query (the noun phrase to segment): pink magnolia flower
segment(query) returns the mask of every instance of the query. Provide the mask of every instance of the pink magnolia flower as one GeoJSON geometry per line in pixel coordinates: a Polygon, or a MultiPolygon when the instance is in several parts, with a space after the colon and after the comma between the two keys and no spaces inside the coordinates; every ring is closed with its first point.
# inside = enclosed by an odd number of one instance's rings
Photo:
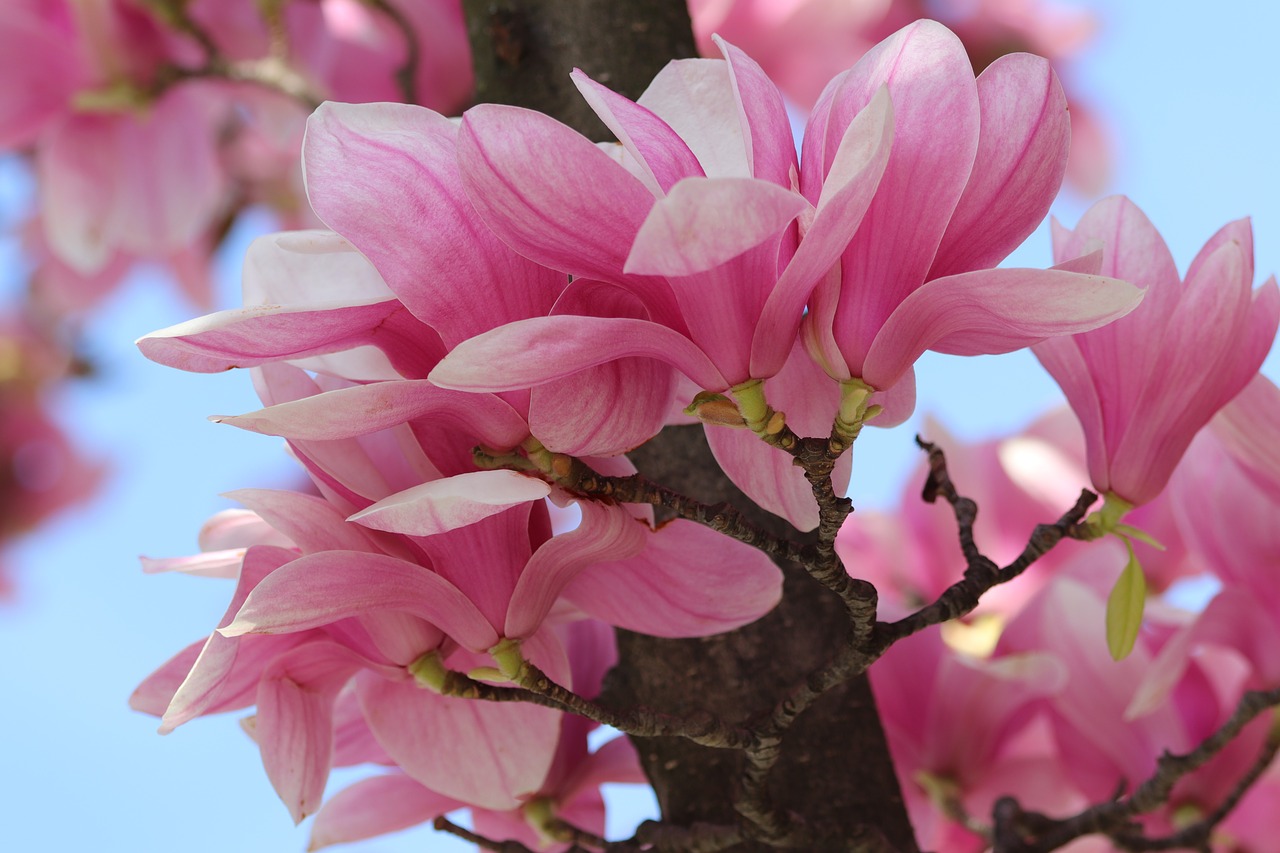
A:
{"type": "Polygon", "coordinates": [[[961,355],[1007,352],[1050,337],[1098,327],[1130,311],[1142,296],[1136,288],[1113,279],[1081,274],[1095,264],[1083,258],[1053,270],[992,269],[1036,227],[1058,189],[1065,166],[1069,131],[1061,88],[1045,60],[1022,54],[1000,58],[975,80],[962,44],[940,24],[922,20],[892,35],[828,85],[811,116],[805,134],[801,188],[811,201],[821,193],[833,172],[837,147],[851,119],[886,85],[894,106],[894,148],[867,214],[833,272],[815,289],[803,331],[810,353],[834,379],[856,378],[874,390],[886,391],[911,374],[913,362],[927,349],[961,355]]]}
{"type": "MultiPolygon", "coordinates": [[[[708,57],[717,55],[713,33],[739,45],[754,57],[792,102],[807,110],[813,107],[827,82],[891,34],[916,20],[934,17],[958,34],[975,68],[980,71],[1005,54],[1024,51],[1046,57],[1060,70],[1087,42],[1097,28],[1094,16],[1087,11],[1036,0],[947,0],[926,3],[920,0],[690,0],[689,7],[700,52],[708,57]]],[[[1110,167],[1110,145],[1103,127],[1076,95],[1069,98],[1073,144],[1068,166],[1068,181],[1085,195],[1096,195],[1104,188],[1110,167]]]]}
{"type": "Polygon", "coordinates": [[[1055,227],[1055,259],[1062,261],[1102,244],[1104,272],[1146,286],[1148,295],[1138,310],[1115,324],[1084,334],[1047,340],[1035,347],[1033,352],[1062,388],[1085,430],[1089,473],[1095,488],[1133,505],[1148,502],[1162,490],[1194,435],[1256,375],[1280,324],[1280,288],[1273,277],[1253,291],[1252,231],[1247,219],[1230,223],[1213,236],[1193,261],[1184,280],[1180,278],[1164,241],[1140,210],[1124,197],[1111,197],[1090,208],[1074,231],[1055,227]]]}
{"type": "Polygon", "coordinates": [[[1062,689],[1067,675],[1064,666],[1051,655],[1038,651],[981,660],[949,649],[937,632],[924,632],[897,643],[869,672],[914,828],[922,848],[974,853],[985,848],[983,841],[954,821],[947,805],[960,805],[973,815],[990,814],[996,798],[1015,792],[1023,806],[1052,812],[1072,804],[1072,793],[1061,786],[1056,767],[1059,758],[1048,730],[1030,726],[1044,702],[1062,689]]]}

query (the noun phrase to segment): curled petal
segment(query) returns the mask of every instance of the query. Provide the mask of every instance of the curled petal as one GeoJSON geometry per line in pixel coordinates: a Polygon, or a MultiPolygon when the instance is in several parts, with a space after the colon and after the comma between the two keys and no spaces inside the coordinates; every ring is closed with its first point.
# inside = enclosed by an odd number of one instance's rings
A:
{"type": "Polygon", "coordinates": [[[664,326],[638,319],[565,316],[554,316],[525,320],[503,326],[458,345],[430,374],[430,381],[442,387],[468,391],[503,391],[534,387],[618,358],[647,357],[668,363],[705,390],[723,390],[729,385],[714,364],[688,338],[664,326]]]}
{"type": "Polygon", "coordinates": [[[412,487],[377,502],[347,519],[374,529],[419,536],[430,536],[463,527],[520,504],[543,499],[550,494],[551,487],[544,481],[509,470],[493,470],[461,474],[412,487]]]}
{"type": "Polygon", "coordinates": [[[1097,328],[1131,312],[1142,299],[1143,291],[1124,281],[1055,270],[994,269],[962,274],[929,281],[905,299],[877,334],[864,363],[862,378],[878,389],[891,387],[926,349],[957,355],[999,354],[1033,344],[1052,336],[1069,335],[1097,328]]]}

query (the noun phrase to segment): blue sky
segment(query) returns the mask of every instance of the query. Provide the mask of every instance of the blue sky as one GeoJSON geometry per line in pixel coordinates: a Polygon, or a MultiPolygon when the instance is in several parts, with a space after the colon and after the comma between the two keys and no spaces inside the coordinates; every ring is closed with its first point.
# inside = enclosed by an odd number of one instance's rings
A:
{"type": "MultiPolygon", "coordinates": [[[[186,375],[145,362],[131,344],[136,337],[193,315],[157,281],[141,276],[113,300],[89,328],[91,353],[102,365],[102,377],[69,390],[59,401],[59,412],[93,455],[108,462],[114,473],[95,501],[64,515],[13,550],[21,598],[0,611],[0,668],[7,700],[0,704],[5,760],[0,776],[0,822],[9,849],[76,851],[302,851],[306,829],[296,830],[265,780],[254,748],[232,717],[194,721],[167,738],[154,735],[155,720],[130,712],[125,700],[136,683],[168,656],[207,631],[221,614],[231,587],[223,582],[140,574],[136,557],[189,554],[202,519],[229,504],[217,494],[246,486],[288,486],[294,474],[277,441],[207,422],[205,417],[257,408],[246,375],[186,375]]],[[[1230,0],[1212,3],[1096,3],[1105,16],[1104,32],[1070,77],[1114,130],[1119,150],[1114,190],[1129,194],[1163,232],[1182,269],[1221,224],[1247,214],[1254,218],[1259,279],[1280,269],[1280,171],[1276,142],[1280,124],[1280,70],[1273,58],[1280,13],[1270,4],[1230,0]]],[[[975,437],[1015,429],[1061,398],[1029,354],[970,360],[929,356],[919,367],[921,411],[938,414],[962,436],[975,437]]],[[[856,451],[859,505],[888,504],[915,459],[911,425],[892,431],[867,430],[856,451]]],[[[421,830],[348,848],[363,851],[466,850],[421,830]]],[[[1020,264],[1044,266],[1051,262],[1044,228],[1014,258],[1020,264]]],[[[236,303],[238,257],[223,262],[222,308],[236,303]]],[[[1086,204],[1065,197],[1054,212],[1072,226],[1086,204]]],[[[1273,354],[1266,372],[1280,377],[1280,357],[1273,354]]]]}

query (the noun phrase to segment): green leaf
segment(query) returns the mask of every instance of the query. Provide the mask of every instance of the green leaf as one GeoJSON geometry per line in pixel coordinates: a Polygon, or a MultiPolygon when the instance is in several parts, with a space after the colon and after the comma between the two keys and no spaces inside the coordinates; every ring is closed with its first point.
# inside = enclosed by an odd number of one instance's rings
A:
{"type": "Polygon", "coordinates": [[[1113,659],[1117,661],[1124,659],[1131,653],[1141,626],[1146,596],[1146,581],[1141,567],[1133,551],[1132,544],[1126,539],[1129,557],[1125,567],[1108,597],[1106,617],[1106,628],[1108,649],[1113,659]]]}

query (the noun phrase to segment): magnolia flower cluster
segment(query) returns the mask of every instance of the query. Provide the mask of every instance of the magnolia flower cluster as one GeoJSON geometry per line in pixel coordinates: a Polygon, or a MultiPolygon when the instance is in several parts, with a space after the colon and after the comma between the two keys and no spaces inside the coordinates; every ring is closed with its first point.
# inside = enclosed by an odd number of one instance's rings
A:
{"type": "MultiPolygon", "coordinates": [[[[775,441],[783,431],[853,439],[863,424],[899,424],[914,408],[913,362],[926,350],[969,355],[1037,346],[1083,420],[1092,481],[1127,509],[1153,500],[1195,432],[1256,373],[1280,318],[1275,281],[1254,292],[1247,224],[1235,223],[1214,238],[1183,281],[1172,268],[1147,265],[1164,244],[1124,199],[1104,201],[1071,233],[1058,234],[1054,269],[994,269],[1042,220],[1066,170],[1069,124],[1062,90],[1045,60],[1021,53],[998,59],[975,77],[961,41],[936,22],[919,22],[897,32],[828,84],[812,112],[798,157],[780,92],[748,55],[721,40],[722,59],[672,61],[634,103],[578,72],[574,82],[619,142],[597,145],[548,117],[509,106],[475,106],[457,122],[417,106],[325,104],[310,118],[302,156],[309,202],[329,231],[292,232],[256,241],[244,265],[245,306],[167,328],[139,341],[146,356],[187,371],[251,368],[264,409],[217,420],[286,439],[318,493],[241,491],[243,510],[215,518],[202,533],[202,554],[149,566],[236,578],[236,593],[217,630],[168,661],[134,696],[135,707],[163,716],[163,731],[203,714],[257,705],[250,729],[274,785],[296,820],[317,810],[316,844],[369,837],[466,805],[499,836],[546,840],[557,816],[599,831],[598,781],[636,778],[634,757],[621,740],[588,754],[583,721],[541,706],[475,702],[447,693],[451,671],[502,684],[528,663],[587,697],[613,659],[607,625],[663,636],[702,636],[758,619],[779,599],[780,574],[763,554],[682,519],[656,526],[650,507],[591,500],[570,487],[583,470],[614,477],[635,471],[624,455],[668,424],[701,420],[720,466],[756,502],[807,531],[820,522],[810,486],[775,441]],[[320,805],[330,767],[364,761],[390,769],[320,805]],[[1164,330],[1169,351],[1129,363],[1108,334],[1164,330]],[[1204,388],[1190,414],[1176,400],[1188,387],[1204,388]]],[[[1019,784],[991,760],[1011,750],[1025,771],[1050,768],[1068,725],[1088,725],[1087,691],[1063,686],[1096,678],[1107,650],[1093,616],[1061,632],[1062,611],[1099,614],[1087,582],[1067,580],[1011,614],[997,658],[961,658],[930,636],[902,644],[878,681],[889,715],[905,781],[920,782],[916,816],[1019,784]],[[957,718],[990,728],[979,738],[922,718],[934,688],[972,700],[957,718]],[[897,696],[889,679],[911,669],[897,696]]],[[[908,603],[928,596],[944,563],[905,553],[899,520],[847,536],[873,542],[846,555],[846,566],[908,603]],[[874,576],[868,562],[902,569],[874,576]]],[[[1131,655],[1125,674],[1172,647],[1147,695],[1210,676],[1177,652],[1219,638],[1207,627],[1185,636],[1162,628],[1131,655]]],[[[1150,744],[1197,738],[1212,714],[1188,721],[1167,706],[1150,744]]],[[[1244,424],[1230,452],[1248,459],[1252,427],[1244,424]]],[[[1085,798],[1112,769],[1092,760],[1085,798]]],[[[1157,754],[1132,749],[1126,775],[1157,754]]],[[[1127,534],[1114,510],[1098,527],[1127,534]]],[[[1080,460],[1052,443],[1069,474],[1080,460]]],[[[1240,683],[1213,683],[1221,702],[1240,683]]],[[[1137,681],[1112,669],[1118,690],[1137,681]]]]}
{"type": "Polygon", "coordinates": [[[87,308],[117,283],[137,259],[161,260],[196,304],[209,305],[209,256],[240,207],[265,202],[292,223],[310,222],[296,179],[297,151],[307,110],[298,99],[330,97],[356,101],[399,100],[405,96],[395,77],[414,41],[418,59],[412,89],[421,103],[445,110],[462,104],[472,85],[463,21],[457,0],[389,4],[395,17],[357,0],[257,3],[252,0],[145,0],[16,0],[0,7],[0,72],[8,83],[0,109],[0,150],[30,152],[37,180],[37,212],[26,240],[39,265],[34,280],[42,295],[63,311],[87,308]]]}

